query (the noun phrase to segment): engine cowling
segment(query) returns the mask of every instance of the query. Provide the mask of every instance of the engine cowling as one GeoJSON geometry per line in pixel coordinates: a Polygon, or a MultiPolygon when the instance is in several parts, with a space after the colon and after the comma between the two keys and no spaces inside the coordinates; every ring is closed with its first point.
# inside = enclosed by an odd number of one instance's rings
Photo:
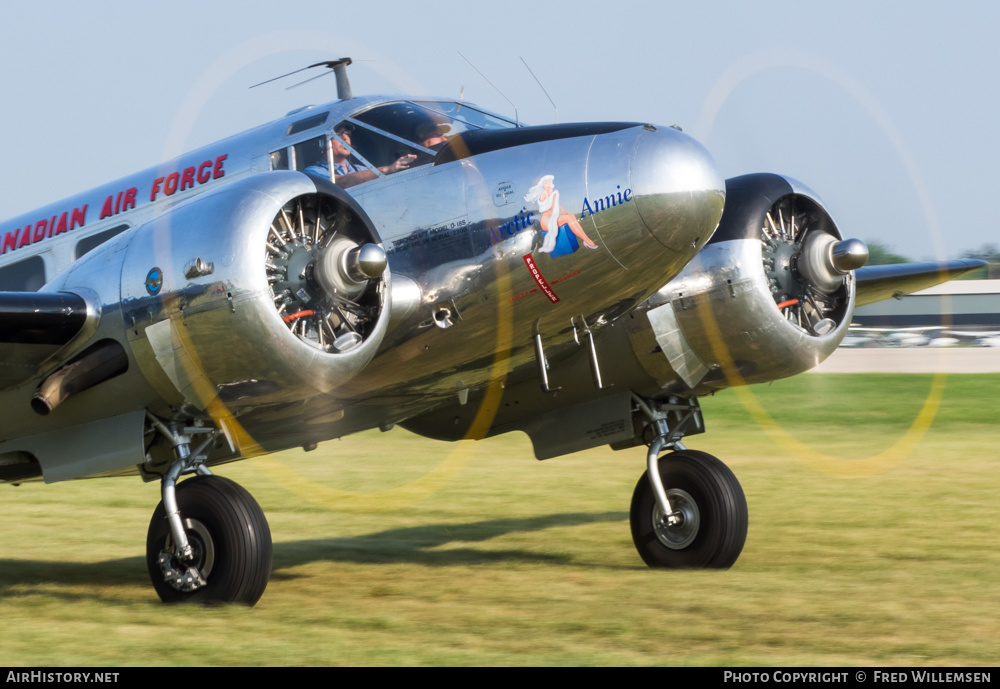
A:
{"type": "Polygon", "coordinates": [[[1,391],[11,432],[0,451],[8,457],[28,457],[32,476],[41,468],[47,481],[132,471],[130,464],[157,471],[173,458],[169,445],[150,445],[144,435],[147,412],[180,424],[216,425],[230,442],[218,441],[209,452],[209,463],[325,440],[335,432],[327,425],[314,423],[307,412],[312,398],[323,397],[326,417],[336,414],[340,388],[371,362],[387,331],[390,307],[390,275],[380,240],[368,216],[343,189],[297,172],[278,171],[249,176],[174,206],[150,208],[145,222],[92,251],[42,289],[47,293],[76,295],[87,311],[79,331],[40,368],[38,380],[1,391]],[[283,419],[279,434],[259,424],[252,412],[267,408],[283,419]]]}
{"type": "Polygon", "coordinates": [[[123,315],[127,323],[148,324],[129,333],[135,355],[150,382],[160,381],[164,371],[188,403],[206,404],[191,379],[190,364],[177,357],[196,359],[199,371],[232,410],[296,400],[331,391],[360,371],[372,359],[387,328],[389,275],[379,239],[363,210],[338,188],[317,189],[316,182],[300,174],[267,173],[233,184],[216,194],[163,215],[138,231],[129,248],[122,279],[123,315]],[[163,285],[155,294],[148,288],[148,271],[160,269],[163,285]]]}
{"type": "Polygon", "coordinates": [[[866,263],[868,250],[860,240],[844,239],[817,196],[800,182],[776,175],[753,174],[727,180],[726,206],[716,233],[683,272],[644,304],[645,318],[638,314],[629,333],[633,350],[645,369],[667,393],[701,394],[734,385],[764,382],[795,375],[816,366],[836,349],[848,329],[854,305],[855,285],[852,271],[866,263]]]}
{"type": "Polygon", "coordinates": [[[54,288],[82,295],[96,303],[101,316],[97,335],[123,342],[137,365],[133,403],[163,414],[185,407],[192,416],[220,401],[233,417],[259,406],[298,402],[336,389],[363,369],[375,354],[388,326],[390,275],[378,235],[364,211],[342,189],[296,172],[272,172],[250,176],[163,212],[72,267],[54,288]],[[158,394],[159,402],[149,398],[148,385],[158,394]]]}

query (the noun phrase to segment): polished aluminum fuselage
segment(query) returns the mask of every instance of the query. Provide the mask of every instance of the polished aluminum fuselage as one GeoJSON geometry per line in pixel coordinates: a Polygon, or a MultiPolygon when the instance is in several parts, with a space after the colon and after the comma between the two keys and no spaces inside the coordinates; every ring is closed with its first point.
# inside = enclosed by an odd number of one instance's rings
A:
{"type": "Polygon", "coordinates": [[[723,184],[702,147],[673,129],[654,131],[637,126],[609,134],[565,139],[506,149],[445,165],[419,169],[404,185],[391,178],[354,195],[372,218],[388,249],[392,280],[392,320],[386,340],[370,366],[343,387],[347,405],[335,396],[315,401],[343,407],[344,427],[353,430],[396,422],[494,383],[537,376],[534,336],[540,334],[550,366],[577,350],[583,329],[598,331],[634,308],[685,266],[712,234],[724,204],[723,184]],[[540,250],[539,216],[523,196],[541,174],[554,174],[564,208],[580,218],[581,227],[598,246],[554,259],[540,250]],[[583,201],[605,200],[620,190],[631,190],[626,201],[593,214],[580,214],[583,201]],[[496,190],[502,184],[516,189],[498,206],[496,190]],[[530,223],[518,231],[512,226],[530,214],[530,223]],[[673,166],[686,166],[688,176],[676,175],[673,166]],[[435,317],[443,310],[450,311],[445,324],[435,317]],[[536,274],[548,285],[548,291],[539,285],[536,274]]]}
{"type": "MultiPolygon", "coordinates": [[[[327,193],[323,184],[300,172],[269,170],[269,152],[317,133],[285,134],[299,114],[199,150],[172,162],[3,224],[0,237],[68,210],[111,206],[112,215],[85,226],[91,234],[124,222],[132,227],[76,262],[69,261],[68,237],[84,228],[14,242],[9,257],[49,251],[46,262],[63,269],[43,290],[79,293],[92,309],[92,326],[42,364],[37,375],[0,393],[0,403],[8,411],[0,436],[0,454],[23,451],[36,455],[48,480],[122,472],[144,462],[143,414],[184,414],[222,427],[228,437],[213,456],[217,462],[312,443],[413,417],[495,388],[527,381],[579,351],[586,332],[599,332],[628,314],[682,270],[710,238],[722,212],[726,187],[705,149],[675,129],[623,124],[598,133],[563,133],[383,176],[348,190],[354,204],[388,254],[388,269],[382,279],[384,311],[362,347],[350,352],[323,352],[289,331],[276,311],[262,263],[269,226],[285,204],[303,195],[327,193]],[[41,376],[99,338],[122,342],[130,359],[128,373],[81,392],[45,418],[30,412],[28,401],[41,376]],[[559,203],[548,212],[529,194],[549,175],[559,203]],[[563,226],[558,249],[547,248],[552,214],[563,226]],[[122,210],[117,195],[135,188],[136,207],[122,210]],[[56,447],[77,443],[76,455],[65,458],[56,447]],[[152,293],[148,284],[155,267],[163,282],[152,293]],[[204,275],[190,268],[199,261],[214,268],[204,275]]],[[[327,125],[386,99],[371,98],[332,103],[327,125]]]]}

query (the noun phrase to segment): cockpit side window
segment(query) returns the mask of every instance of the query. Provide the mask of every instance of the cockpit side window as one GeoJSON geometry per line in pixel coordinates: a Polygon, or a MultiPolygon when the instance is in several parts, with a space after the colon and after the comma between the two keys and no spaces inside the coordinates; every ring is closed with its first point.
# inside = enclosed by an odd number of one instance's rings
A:
{"type": "Polygon", "coordinates": [[[366,125],[369,129],[378,130],[398,139],[412,144],[432,155],[454,137],[468,131],[483,129],[503,129],[516,127],[514,123],[460,103],[421,101],[417,102],[398,102],[372,108],[355,115],[351,120],[366,125]]]}
{"type": "Polygon", "coordinates": [[[416,147],[399,137],[366,125],[363,121],[351,120],[338,124],[337,131],[347,130],[345,139],[351,152],[356,155],[351,158],[352,162],[358,161],[378,170],[381,174],[389,174],[398,170],[393,167],[396,161],[409,157],[404,169],[428,162],[432,156],[428,152],[416,147]]]}
{"type": "Polygon", "coordinates": [[[294,145],[294,169],[301,171],[311,166],[320,165],[326,166],[326,136],[320,136],[294,145]]]}
{"type": "Polygon", "coordinates": [[[270,153],[270,162],[272,170],[285,170],[289,169],[289,158],[288,149],[282,148],[270,153]]]}
{"type": "MultiPolygon", "coordinates": [[[[347,187],[432,162],[440,149],[444,148],[451,139],[465,132],[487,129],[514,128],[514,123],[459,103],[402,101],[377,106],[364,110],[338,122],[330,133],[328,151],[324,146],[326,141],[321,137],[292,146],[286,157],[291,158],[290,164],[295,169],[322,176],[333,176],[334,182],[347,187]]],[[[282,157],[279,150],[272,154],[272,170],[280,165],[289,165],[282,157]]]]}
{"type": "Polygon", "coordinates": [[[446,109],[457,110],[458,104],[448,104],[448,108],[433,109],[411,102],[404,101],[379,106],[358,113],[348,120],[337,125],[335,131],[341,131],[346,123],[351,139],[350,145],[356,153],[384,173],[403,157],[408,157],[407,167],[417,167],[431,162],[439,149],[445,146],[449,139],[471,129],[480,128],[448,115],[446,109]]]}
{"type": "Polygon", "coordinates": [[[408,102],[401,102],[376,107],[356,115],[355,120],[409,142],[423,146],[426,139],[431,136],[439,136],[458,132],[451,132],[447,120],[430,111],[408,102]]]}
{"type": "Polygon", "coordinates": [[[458,104],[446,104],[430,103],[431,107],[411,102],[399,102],[376,107],[355,115],[354,119],[358,121],[422,148],[427,152],[434,152],[445,145],[451,138],[471,129],[482,128],[452,116],[446,111],[458,109],[458,104]]]}

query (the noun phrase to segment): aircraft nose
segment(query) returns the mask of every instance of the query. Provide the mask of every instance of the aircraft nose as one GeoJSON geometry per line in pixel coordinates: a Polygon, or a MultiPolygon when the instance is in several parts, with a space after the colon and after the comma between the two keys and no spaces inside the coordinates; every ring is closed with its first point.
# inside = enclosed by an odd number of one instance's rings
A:
{"type": "Polygon", "coordinates": [[[647,229],[661,244],[675,251],[693,254],[707,241],[719,223],[725,199],[725,182],[708,151],[698,142],[674,128],[645,125],[643,134],[634,149],[631,164],[632,187],[638,212],[647,229]]]}
{"type": "Polygon", "coordinates": [[[592,220],[603,243],[619,263],[628,270],[651,269],[666,282],[705,244],[719,223],[725,199],[725,182],[707,151],[695,140],[675,129],[646,124],[632,128],[615,136],[596,139],[591,149],[588,164],[588,198],[582,214],[592,220]]]}

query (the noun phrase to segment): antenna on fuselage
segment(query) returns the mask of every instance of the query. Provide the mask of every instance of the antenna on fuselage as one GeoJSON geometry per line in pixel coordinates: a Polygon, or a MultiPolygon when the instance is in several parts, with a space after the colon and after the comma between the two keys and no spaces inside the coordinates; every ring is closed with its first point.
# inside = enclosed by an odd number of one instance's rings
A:
{"type": "Polygon", "coordinates": [[[519,56],[522,62],[548,99],[553,106],[555,111],[555,123],[558,124],[558,108],[540,81],[523,58],[519,56]]]}
{"type": "Polygon", "coordinates": [[[519,126],[518,114],[516,105],[506,97],[500,89],[491,81],[467,58],[459,51],[457,51],[459,55],[469,63],[473,68],[478,73],[506,100],[508,101],[515,111],[515,123],[519,126]]]}
{"type": "MultiPolygon", "coordinates": [[[[352,64],[352,58],[346,57],[334,60],[319,62],[283,75],[255,84],[251,88],[272,82],[306,70],[321,66],[331,70],[337,81],[337,95],[339,100],[347,100],[353,97],[352,91],[347,73],[347,66],[352,64]]],[[[319,78],[326,76],[331,72],[325,73],[315,76],[286,88],[287,91],[319,78]]]]}

